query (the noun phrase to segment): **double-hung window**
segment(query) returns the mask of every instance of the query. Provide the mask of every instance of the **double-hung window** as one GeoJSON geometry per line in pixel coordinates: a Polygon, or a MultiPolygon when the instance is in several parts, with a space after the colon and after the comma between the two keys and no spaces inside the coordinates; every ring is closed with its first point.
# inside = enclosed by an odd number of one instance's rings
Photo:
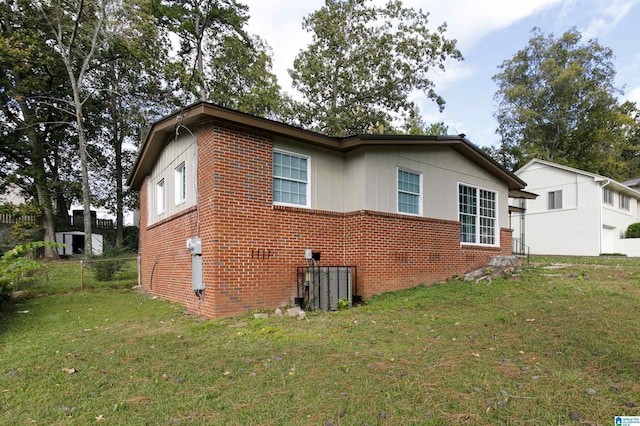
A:
{"type": "Polygon", "coordinates": [[[165,209],[165,181],[166,180],[162,179],[157,183],[156,188],[157,213],[158,214],[160,214],[164,213],[165,209]]]}
{"type": "Polygon", "coordinates": [[[488,245],[496,245],[498,241],[497,232],[497,196],[496,192],[483,189],[462,184],[459,184],[459,190],[458,194],[459,202],[459,215],[461,226],[461,242],[488,245]]]}
{"type": "Polygon", "coordinates": [[[422,175],[400,169],[398,169],[397,179],[398,197],[398,212],[403,213],[417,215],[421,215],[422,199],[422,195],[421,190],[422,184],[422,175]]]}
{"type": "Polygon", "coordinates": [[[614,204],[614,191],[609,188],[604,187],[606,188],[603,188],[603,201],[605,204],[612,205],[614,204]]]}
{"type": "Polygon", "coordinates": [[[562,190],[555,190],[557,191],[552,191],[548,193],[548,210],[562,209],[563,204],[562,201],[562,190]]]}
{"type": "Polygon", "coordinates": [[[175,170],[175,204],[178,205],[186,200],[186,169],[184,161],[175,170]]]}
{"type": "Polygon", "coordinates": [[[630,199],[628,195],[620,194],[619,197],[619,205],[620,209],[627,210],[631,209],[630,208],[629,205],[630,199]]]}
{"type": "Polygon", "coordinates": [[[310,207],[309,186],[309,157],[282,151],[273,151],[273,200],[274,204],[288,205],[306,207],[310,207]]]}

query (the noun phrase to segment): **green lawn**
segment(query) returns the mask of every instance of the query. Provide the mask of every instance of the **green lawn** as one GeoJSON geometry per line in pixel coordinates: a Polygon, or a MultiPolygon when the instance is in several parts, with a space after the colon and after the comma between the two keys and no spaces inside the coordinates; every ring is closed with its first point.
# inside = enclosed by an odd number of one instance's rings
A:
{"type": "Polygon", "coordinates": [[[519,280],[494,280],[491,285],[457,281],[382,295],[360,307],[332,313],[309,313],[307,320],[281,318],[255,319],[251,316],[214,321],[187,315],[181,306],[153,299],[128,288],[136,267],[113,285],[91,285],[81,291],[73,284],[67,288],[51,279],[49,285],[39,284],[33,298],[19,304],[3,306],[0,323],[0,424],[25,425],[89,424],[132,425],[430,425],[463,424],[486,425],[522,425],[613,424],[614,415],[640,416],[640,342],[640,259],[536,258],[533,267],[524,270],[519,280]]]}

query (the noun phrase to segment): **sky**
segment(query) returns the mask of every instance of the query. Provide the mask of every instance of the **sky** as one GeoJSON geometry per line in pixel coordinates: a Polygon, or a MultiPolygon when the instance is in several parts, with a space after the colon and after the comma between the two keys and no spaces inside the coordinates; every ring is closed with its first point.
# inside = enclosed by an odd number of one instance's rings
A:
{"type": "MultiPolygon", "coordinates": [[[[450,60],[445,63],[446,71],[433,74],[436,90],[446,101],[445,110],[440,114],[436,105],[421,93],[415,93],[412,99],[419,106],[425,123],[444,122],[449,128],[449,134],[464,134],[475,144],[482,147],[496,145],[499,139],[495,133],[497,122],[493,116],[497,109],[494,97],[497,87],[492,78],[498,71],[498,66],[527,46],[533,27],[538,27],[544,35],[553,34],[557,37],[574,27],[581,32],[584,42],[594,38],[601,45],[612,49],[617,73],[616,84],[623,92],[618,99],[640,102],[640,0],[404,0],[403,5],[429,12],[431,29],[435,29],[445,21],[448,27],[444,37],[457,40],[457,46],[465,58],[461,63],[450,60]]],[[[262,37],[273,49],[273,69],[283,90],[296,98],[287,70],[292,67],[295,56],[311,42],[312,35],[302,29],[302,19],[324,5],[324,0],[238,0],[248,6],[250,16],[247,31],[262,37]]],[[[373,0],[379,5],[384,0],[373,0]]]]}

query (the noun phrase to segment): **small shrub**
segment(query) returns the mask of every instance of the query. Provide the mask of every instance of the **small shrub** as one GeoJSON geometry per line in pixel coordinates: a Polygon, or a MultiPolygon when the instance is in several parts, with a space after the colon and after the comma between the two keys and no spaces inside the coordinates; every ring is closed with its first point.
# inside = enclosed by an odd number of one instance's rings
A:
{"type": "Polygon", "coordinates": [[[344,310],[348,309],[351,305],[350,301],[348,299],[340,298],[342,299],[338,299],[337,306],[338,310],[344,310]]]}
{"type": "Polygon", "coordinates": [[[117,247],[112,245],[105,241],[103,247],[103,251],[102,255],[92,259],[89,264],[89,268],[93,270],[96,279],[103,282],[113,280],[115,275],[122,269],[126,262],[125,257],[130,253],[126,247],[117,247]]]}
{"type": "Polygon", "coordinates": [[[628,226],[625,235],[626,238],[640,238],[640,222],[636,222],[628,226]]]}
{"type": "Polygon", "coordinates": [[[43,247],[59,247],[62,245],[55,243],[46,243],[41,241],[18,245],[8,251],[0,258],[0,304],[9,299],[11,293],[18,285],[32,282],[34,273],[43,267],[42,264],[33,259],[36,250],[43,247]]]}

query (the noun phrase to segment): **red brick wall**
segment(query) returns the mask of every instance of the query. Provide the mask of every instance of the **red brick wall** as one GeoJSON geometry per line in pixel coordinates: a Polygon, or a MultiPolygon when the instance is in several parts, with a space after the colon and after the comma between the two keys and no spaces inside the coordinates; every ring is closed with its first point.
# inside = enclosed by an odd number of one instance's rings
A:
{"type": "Polygon", "coordinates": [[[276,206],[272,206],[272,144],[269,137],[247,133],[240,130],[211,124],[200,129],[198,133],[199,168],[198,177],[200,213],[192,209],[147,227],[146,183],[141,190],[141,233],[142,283],[145,289],[163,298],[181,303],[191,310],[210,317],[221,317],[240,314],[262,307],[270,309],[292,303],[296,293],[296,267],[305,265],[304,251],[308,248],[321,252],[320,266],[357,265],[358,294],[367,297],[377,293],[431,283],[480,267],[492,256],[511,253],[511,232],[506,229],[501,230],[502,249],[460,245],[459,222],[364,211],[340,213],[276,206]],[[199,302],[191,291],[191,257],[185,246],[186,239],[194,236],[197,232],[202,239],[204,280],[206,287],[204,300],[199,302]]]}

